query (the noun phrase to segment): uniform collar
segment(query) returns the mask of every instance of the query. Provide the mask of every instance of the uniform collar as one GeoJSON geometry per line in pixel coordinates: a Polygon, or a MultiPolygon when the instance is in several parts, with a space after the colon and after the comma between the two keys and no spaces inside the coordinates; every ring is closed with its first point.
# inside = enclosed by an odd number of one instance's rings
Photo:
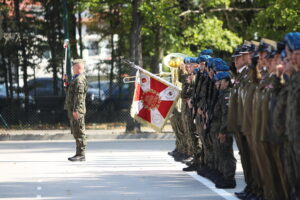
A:
{"type": "Polygon", "coordinates": [[[242,73],[242,72],[247,66],[246,65],[244,66],[238,70],[238,73],[242,73]]]}
{"type": "Polygon", "coordinates": [[[77,78],[80,74],[79,72],[79,74],[75,74],[73,77],[73,80],[77,78]]]}

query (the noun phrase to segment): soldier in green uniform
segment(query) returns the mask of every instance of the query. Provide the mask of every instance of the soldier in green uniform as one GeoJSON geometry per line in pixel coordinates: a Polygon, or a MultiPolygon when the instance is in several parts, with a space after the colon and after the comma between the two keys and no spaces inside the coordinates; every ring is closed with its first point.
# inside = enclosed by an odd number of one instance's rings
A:
{"type": "Polygon", "coordinates": [[[217,72],[214,76],[216,87],[219,91],[216,103],[213,110],[213,115],[211,125],[211,131],[212,137],[216,138],[219,144],[218,150],[219,156],[218,155],[219,163],[219,169],[222,175],[220,179],[216,183],[216,188],[235,188],[236,184],[235,177],[236,164],[236,160],[233,153],[233,134],[229,131],[227,127],[228,109],[230,91],[229,88],[231,84],[231,80],[230,73],[222,71],[224,72],[217,72]]]}
{"type": "Polygon", "coordinates": [[[199,158],[201,154],[201,148],[199,145],[198,138],[196,135],[196,129],[195,125],[193,121],[193,112],[192,114],[193,108],[192,101],[194,88],[195,80],[195,72],[194,70],[198,68],[198,59],[193,57],[190,58],[190,68],[187,69],[189,75],[187,79],[188,89],[187,88],[186,98],[185,115],[186,123],[184,124],[188,133],[191,143],[192,148],[193,160],[191,163],[191,165],[185,168],[182,169],[185,171],[195,171],[199,165],[200,164],[200,160],[199,158]]]}
{"type": "Polygon", "coordinates": [[[235,195],[240,198],[244,198],[252,194],[253,190],[255,189],[254,184],[253,173],[252,175],[250,156],[249,157],[250,152],[249,145],[245,136],[242,132],[242,124],[243,108],[241,94],[240,90],[246,83],[246,77],[248,73],[248,69],[246,65],[244,65],[244,60],[241,53],[241,46],[238,46],[235,51],[233,55],[235,66],[237,70],[233,86],[231,89],[229,104],[228,117],[228,129],[234,133],[236,142],[238,147],[244,174],[246,184],[246,188],[241,192],[236,192],[235,195]],[[241,116],[241,118],[238,117],[241,116]]]}
{"type": "Polygon", "coordinates": [[[200,64],[199,71],[197,74],[193,93],[193,118],[196,128],[197,135],[198,139],[198,144],[201,148],[200,164],[197,170],[197,171],[202,170],[207,167],[207,147],[205,138],[203,130],[203,125],[201,113],[201,109],[200,109],[198,104],[200,100],[200,96],[201,88],[204,87],[205,81],[206,72],[205,71],[205,67],[206,63],[210,57],[209,55],[200,55],[198,58],[200,64]]]}
{"type": "MultiPolygon", "coordinates": [[[[240,112],[241,118],[242,118],[241,122],[241,130],[246,139],[249,149],[250,153],[249,154],[251,164],[251,168],[250,168],[253,181],[252,186],[252,193],[257,197],[261,197],[263,194],[263,184],[260,173],[258,169],[257,159],[255,158],[253,140],[252,134],[253,108],[252,110],[253,96],[255,91],[256,83],[255,77],[256,71],[256,63],[252,63],[252,56],[256,56],[255,53],[256,48],[255,44],[246,41],[242,47],[241,52],[243,61],[243,65],[247,66],[247,73],[244,79],[244,83],[240,90],[241,94],[241,104],[243,108],[243,112],[240,112]]],[[[258,48],[258,43],[257,46],[258,48]]]]}
{"type": "Polygon", "coordinates": [[[87,82],[86,78],[84,74],[84,60],[78,59],[73,61],[73,80],[69,84],[66,89],[66,95],[64,108],[67,110],[69,121],[70,121],[71,133],[75,139],[76,143],[76,154],[72,157],[68,158],[69,161],[85,161],[85,152],[86,146],[87,140],[86,142],[85,127],[85,123],[84,119],[86,111],[86,107],[85,102],[87,90],[87,82]]]}
{"type": "Polygon", "coordinates": [[[286,127],[285,134],[287,138],[286,154],[287,154],[285,159],[288,161],[287,171],[289,179],[292,189],[294,199],[300,199],[300,146],[299,148],[300,142],[299,132],[300,128],[299,126],[300,112],[300,107],[299,103],[300,93],[300,47],[300,32],[295,32],[293,33],[289,33],[285,36],[287,57],[291,60],[295,72],[291,75],[290,82],[288,89],[287,101],[286,114],[286,127]]]}
{"type": "MultiPolygon", "coordinates": [[[[184,63],[178,71],[178,74],[179,80],[182,84],[181,99],[182,100],[181,107],[181,116],[183,128],[183,132],[185,140],[186,151],[185,151],[187,156],[190,157],[193,155],[192,143],[189,130],[187,123],[189,123],[188,118],[188,109],[187,100],[190,96],[191,94],[190,85],[187,80],[189,75],[188,72],[189,67],[190,69],[190,58],[188,57],[184,59],[184,63]]],[[[177,161],[182,161],[186,158],[182,156],[180,156],[174,159],[177,161]]]]}

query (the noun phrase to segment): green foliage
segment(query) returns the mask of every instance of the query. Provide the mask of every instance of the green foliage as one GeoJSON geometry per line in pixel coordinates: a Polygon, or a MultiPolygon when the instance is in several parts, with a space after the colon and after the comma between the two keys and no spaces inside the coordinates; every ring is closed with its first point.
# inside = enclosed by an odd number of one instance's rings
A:
{"type": "Polygon", "coordinates": [[[234,33],[226,29],[223,29],[223,22],[215,17],[208,18],[203,14],[199,19],[200,23],[196,24],[195,26],[189,27],[183,32],[184,37],[183,46],[190,45],[198,45],[198,51],[207,47],[210,47],[214,49],[223,51],[232,52],[235,47],[242,42],[241,38],[240,38],[234,33]]]}
{"type": "Polygon", "coordinates": [[[229,7],[229,6],[231,2],[231,0],[194,0],[194,4],[198,5],[201,4],[205,6],[206,7],[214,7],[212,8],[219,7],[225,7],[225,8],[229,7]]]}
{"type": "Polygon", "coordinates": [[[271,39],[278,40],[282,39],[282,37],[285,33],[293,31],[300,31],[300,11],[299,9],[300,5],[300,1],[288,0],[273,0],[273,4],[268,7],[260,12],[259,12],[252,25],[249,29],[249,33],[252,34],[255,32],[258,32],[258,35],[262,37],[267,37],[271,39]]]}

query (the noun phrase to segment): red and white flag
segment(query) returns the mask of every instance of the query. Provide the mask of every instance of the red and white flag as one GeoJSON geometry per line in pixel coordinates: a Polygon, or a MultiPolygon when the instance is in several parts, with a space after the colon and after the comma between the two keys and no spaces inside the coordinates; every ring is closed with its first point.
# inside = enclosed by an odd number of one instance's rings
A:
{"type": "Polygon", "coordinates": [[[148,125],[157,131],[161,131],[165,124],[169,116],[173,110],[179,97],[180,89],[171,83],[143,69],[138,70],[136,76],[135,89],[133,101],[131,108],[131,116],[135,119],[140,122],[148,125]]]}

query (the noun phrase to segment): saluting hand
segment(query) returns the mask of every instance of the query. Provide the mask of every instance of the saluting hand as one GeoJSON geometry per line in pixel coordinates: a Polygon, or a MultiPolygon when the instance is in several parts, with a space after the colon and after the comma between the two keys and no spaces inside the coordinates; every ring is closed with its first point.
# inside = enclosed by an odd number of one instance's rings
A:
{"type": "Polygon", "coordinates": [[[219,139],[220,143],[224,143],[226,140],[226,135],[221,133],[220,132],[217,138],[219,139]]]}
{"type": "Polygon", "coordinates": [[[72,115],[73,113],[73,117],[76,121],[77,120],[79,119],[79,115],[78,112],[73,112],[72,115]]]}

